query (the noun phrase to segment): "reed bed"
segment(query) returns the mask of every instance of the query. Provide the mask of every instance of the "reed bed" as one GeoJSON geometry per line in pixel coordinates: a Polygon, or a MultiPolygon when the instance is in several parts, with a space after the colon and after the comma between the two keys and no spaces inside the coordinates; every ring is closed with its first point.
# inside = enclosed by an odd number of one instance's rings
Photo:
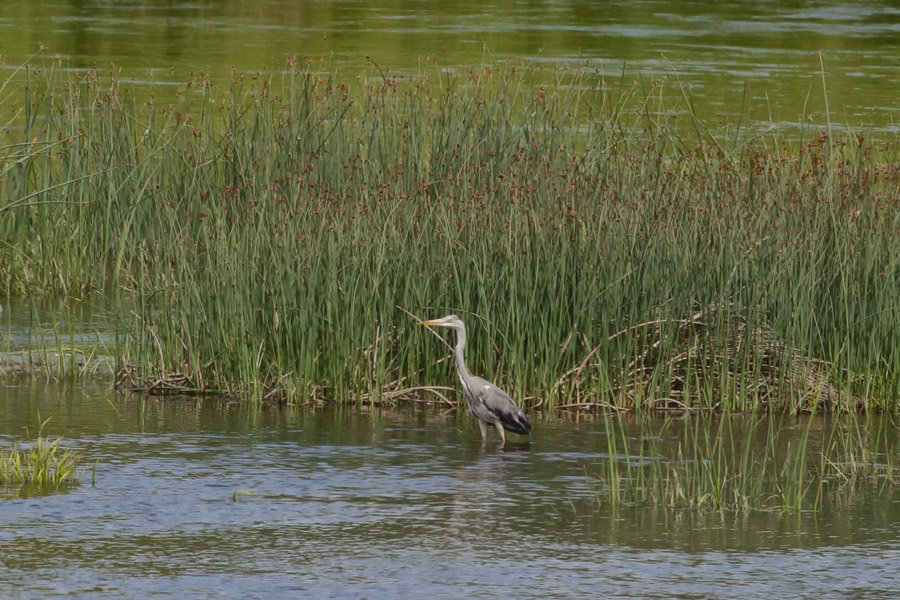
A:
{"type": "Polygon", "coordinates": [[[8,113],[0,152],[0,272],[8,296],[103,296],[125,303],[116,350],[121,386],[160,392],[222,392],[257,400],[381,402],[426,396],[454,378],[442,346],[414,326],[415,318],[459,313],[470,327],[468,359],[472,371],[493,377],[526,406],[695,411],[897,409],[900,356],[896,343],[900,318],[900,172],[895,145],[872,145],[857,131],[838,139],[811,125],[798,141],[742,123],[710,123],[692,111],[689,93],[673,104],[667,80],[606,80],[589,66],[493,65],[454,72],[424,61],[418,74],[388,77],[373,65],[356,75],[290,59],[277,70],[234,74],[231,81],[217,82],[198,76],[174,90],[146,90],[112,72],[68,70],[64,61],[40,55],[10,77],[0,90],[8,113]]]}
{"type": "Polygon", "coordinates": [[[649,506],[742,514],[755,511],[798,512],[804,511],[839,510],[873,493],[883,493],[900,482],[900,450],[897,446],[896,425],[890,418],[863,419],[851,416],[838,420],[816,417],[801,419],[774,417],[729,416],[720,418],[654,419],[641,421],[638,435],[623,418],[606,420],[607,459],[588,472],[597,503],[615,509],[627,506],[649,506]]]}

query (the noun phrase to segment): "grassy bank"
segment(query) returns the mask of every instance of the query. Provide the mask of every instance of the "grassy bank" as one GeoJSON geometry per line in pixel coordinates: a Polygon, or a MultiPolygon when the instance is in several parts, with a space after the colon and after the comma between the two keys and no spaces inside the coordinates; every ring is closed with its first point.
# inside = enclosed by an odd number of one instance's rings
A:
{"type": "Polygon", "coordinates": [[[773,131],[756,134],[744,124],[709,124],[691,111],[689,94],[680,106],[663,106],[658,91],[670,81],[605,81],[587,69],[500,66],[452,73],[430,64],[410,79],[384,77],[375,67],[360,77],[324,70],[317,64],[288,64],[278,73],[239,74],[226,83],[197,78],[164,98],[138,98],[133,85],[114,74],[69,71],[39,56],[5,83],[1,93],[9,114],[0,153],[0,278],[9,297],[51,295],[120,297],[135,307],[121,318],[120,384],[154,389],[223,390],[252,397],[378,401],[402,396],[410,388],[454,382],[444,349],[412,319],[456,312],[470,325],[469,368],[496,379],[527,406],[611,406],[633,409],[722,409],[897,408],[900,356],[896,343],[900,318],[900,175],[895,147],[868,145],[863,136],[829,137],[813,126],[800,140],[784,141],[773,131]]]}

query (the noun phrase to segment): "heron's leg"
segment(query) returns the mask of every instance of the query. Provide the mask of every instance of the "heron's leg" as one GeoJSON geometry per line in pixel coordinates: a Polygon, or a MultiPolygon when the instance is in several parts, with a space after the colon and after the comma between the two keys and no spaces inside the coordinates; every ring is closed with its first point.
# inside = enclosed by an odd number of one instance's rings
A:
{"type": "Polygon", "coordinates": [[[485,423],[483,421],[479,420],[478,419],[478,424],[480,429],[483,442],[483,444],[486,443],[487,428],[485,423]]]}
{"type": "Polygon", "coordinates": [[[501,423],[499,422],[495,422],[494,424],[501,438],[501,447],[505,445],[505,432],[503,427],[501,423]]]}

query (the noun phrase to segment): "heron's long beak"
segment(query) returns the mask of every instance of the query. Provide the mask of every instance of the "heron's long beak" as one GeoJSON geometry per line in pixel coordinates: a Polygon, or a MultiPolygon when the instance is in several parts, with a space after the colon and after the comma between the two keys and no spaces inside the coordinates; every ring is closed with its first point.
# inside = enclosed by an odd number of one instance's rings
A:
{"type": "Polygon", "coordinates": [[[418,323],[419,325],[426,326],[437,326],[442,325],[442,323],[438,321],[423,321],[418,323]]]}

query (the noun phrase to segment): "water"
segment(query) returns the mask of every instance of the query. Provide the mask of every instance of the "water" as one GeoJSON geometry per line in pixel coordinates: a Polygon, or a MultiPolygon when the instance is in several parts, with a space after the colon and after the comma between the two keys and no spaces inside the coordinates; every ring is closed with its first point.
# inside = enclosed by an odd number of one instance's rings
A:
{"type": "MultiPolygon", "coordinates": [[[[607,461],[604,417],[535,419],[535,434],[500,451],[495,440],[482,449],[478,431],[464,416],[432,407],[408,407],[397,411],[252,409],[215,400],[145,398],[113,393],[108,382],[74,386],[6,375],[0,381],[0,444],[33,439],[44,419],[48,435],[61,435],[98,467],[96,481],[49,497],[24,497],[14,489],[0,489],[0,597],[19,598],[306,598],[575,598],[894,598],[900,586],[900,497],[891,489],[868,488],[815,514],[766,512],[745,516],[698,511],[631,507],[615,509],[595,499],[596,475],[607,461]]],[[[701,2],[400,3],[194,0],[187,2],[9,0],[0,13],[4,79],[45,43],[45,65],[59,52],[68,68],[115,65],[138,86],[180,84],[200,70],[227,79],[233,70],[275,69],[285,55],[308,57],[352,71],[363,69],[367,55],[392,73],[418,74],[420,57],[434,55],[442,67],[522,60],[573,65],[586,61],[614,86],[623,73],[626,88],[635,76],[670,79],[666,93],[679,97],[675,78],[689,85],[701,117],[741,119],[745,89],[751,100],[748,116],[760,130],[825,124],[819,51],[824,63],[831,115],[836,127],[862,127],[867,135],[895,140],[900,106],[900,11],[894,2],[839,3],[701,2]]],[[[12,305],[1,314],[3,363],[32,362],[29,348],[46,347],[72,361],[71,347],[95,347],[94,356],[114,355],[115,319],[90,306],[84,316],[12,305]]]]}
{"type": "Polygon", "coordinates": [[[8,0],[0,14],[3,59],[10,68],[21,65],[44,44],[47,48],[44,58],[31,58],[32,62],[49,65],[57,54],[69,59],[67,67],[79,69],[97,66],[104,71],[111,65],[140,85],[182,83],[199,71],[228,82],[233,71],[275,70],[286,55],[310,59],[328,69],[335,64],[351,71],[363,70],[368,56],[389,73],[423,73],[422,58],[433,57],[446,68],[523,60],[559,64],[589,63],[610,86],[627,89],[636,76],[645,76],[644,90],[654,78],[667,77],[667,107],[681,103],[680,85],[688,85],[699,114],[713,127],[718,119],[749,124],[756,133],[774,130],[790,136],[804,126],[825,127],[829,117],[835,129],[856,128],[869,137],[894,140],[900,128],[900,61],[900,6],[889,0],[852,3],[825,0],[799,3],[634,0],[618,2],[559,1],[542,3],[481,1],[393,3],[304,1],[296,0],[153,2],[142,0],[94,0],[90,1],[8,0]],[[823,63],[830,114],[826,115],[822,76],[823,63]]]}
{"type": "Polygon", "coordinates": [[[60,373],[73,370],[110,375],[114,372],[117,337],[117,324],[127,317],[130,308],[125,302],[113,303],[100,298],[89,301],[32,301],[4,298],[0,309],[0,372],[27,369],[39,369],[47,373],[60,373]]]}
{"type": "Polygon", "coordinates": [[[89,473],[80,487],[43,497],[4,496],[0,501],[0,598],[146,598],[160,595],[183,598],[562,598],[585,597],[656,598],[894,598],[900,583],[900,495],[885,489],[820,514],[760,513],[744,516],[696,511],[629,507],[614,509],[595,500],[593,475],[607,456],[603,417],[536,420],[534,435],[500,450],[494,439],[483,449],[478,431],[465,417],[433,407],[413,406],[395,410],[250,408],[213,400],[153,399],[113,393],[106,386],[76,387],[9,377],[0,388],[0,443],[33,438],[41,420],[50,418],[44,432],[61,436],[99,466],[94,486],[89,473]]]}

